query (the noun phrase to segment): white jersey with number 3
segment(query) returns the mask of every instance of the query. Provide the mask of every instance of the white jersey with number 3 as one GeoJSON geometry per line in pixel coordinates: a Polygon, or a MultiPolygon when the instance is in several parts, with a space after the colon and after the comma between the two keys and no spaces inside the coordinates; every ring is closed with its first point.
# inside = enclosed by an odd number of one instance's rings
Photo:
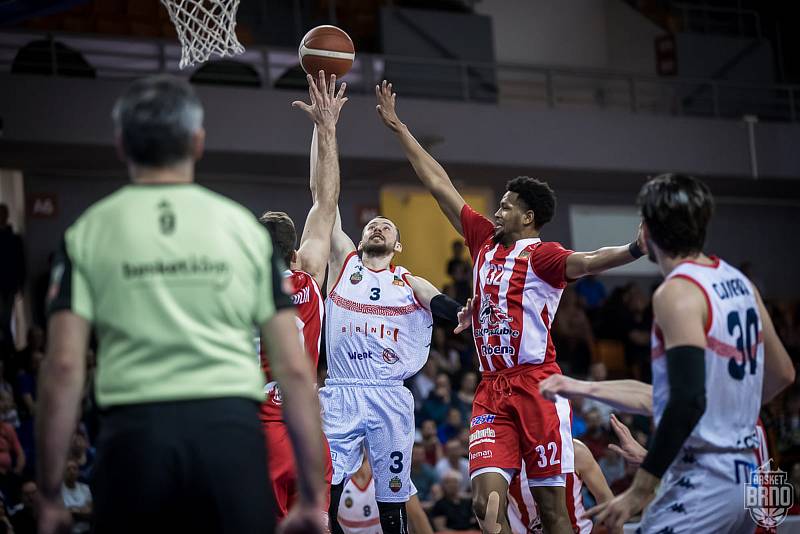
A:
{"type": "MultiPolygon", "coordinates": [[[[761,404],[763,379],[764,353],[762,326],[758,303],[752,283],[738,270],[716,257],[711,257],[712,265],[706,265],[689,261],[681,263],[667,276],[666,280],[678,278],[689,281],[702,290],[708,304],[708,318],[706,326],[705,372],[706,410],[686,442],[686,447],[702,450],[723,450],[752,449],[758,446],[755,428],[761,404]]],[[[663,338],[659,326],[654,323],[652,339],[653,405],[655,421],[658,425],[669,398],[669,386],[663,338]]]]}
{"type": "Polygon", "coordinates": [[[354,251],[346,260],[338,280],[326,300],[326,343],[328,358],[328,379],[403,380],[415,374],[424,364],[428,357],[433,323],[431,313],[417,302],[412,289],[405,279],[408,271],[398,265],[378,272],[363,265],[359,256],[354,251]]]}

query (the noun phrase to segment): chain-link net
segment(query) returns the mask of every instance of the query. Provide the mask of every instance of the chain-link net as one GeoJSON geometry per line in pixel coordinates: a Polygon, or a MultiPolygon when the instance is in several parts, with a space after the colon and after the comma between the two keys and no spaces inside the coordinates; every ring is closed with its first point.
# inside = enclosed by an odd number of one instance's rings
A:
{"type": "Polygon", "coordinates": [[[181,69],[199,63],[205,62],[213,54],[223,57],[244,53],[244,47],[239,43],[235,33],[237,9],[240,0],[161,0],[167,9],[171,20],[175,26],[182,49],[181,59],[179,65],[181,69]]]}

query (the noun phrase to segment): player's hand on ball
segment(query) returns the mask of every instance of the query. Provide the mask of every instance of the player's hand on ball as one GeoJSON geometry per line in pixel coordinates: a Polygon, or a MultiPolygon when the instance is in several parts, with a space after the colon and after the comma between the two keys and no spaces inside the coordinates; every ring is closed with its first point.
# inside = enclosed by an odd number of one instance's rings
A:
{"type": "Polygon", "coordinates": [[[543,397],[554,402],[558,395],[569,399],[574,396],[578,396],[581,391],[582,382],[560,374],[556,374],[548,377],[540,382],[539,388],[543,397]]]}
{"type": "Polygon", "coordinates": [[[318,80],[314,80],[314,76],[308,75],[310,104],[300,101],[293,101],[292,107],[304,110],[319,128],[334,128],[338,120],[341,109],[349,99],[345,97],[346,83],[342,82],[337,93],[336,88],[336,75],[331,75],[329,81],[326,82],[325,72],[320,70],[318,80]]]}
{"type": "Polygon", "coordinates": [[[395,105],[396,99],[396,95],[393,91],[392,84],[384,80],[381,84],[377,85],[375,89],[378,103],[376,107],[379,116],[386,126],[396,133],[404,126],[396,114],[396,109],[395,105]]]}
{"type": "Polygon", "coordinates": [[[647,453],[647,451],[632,435],[628,427],[620,421],[619,421],[613,413],[610,417],[610,424],[616,435],[619,440],[619,446],[614,444],[609,445],[608,449],[623,457],[624,460],[631,465],[638,466],[642,463],[647,453]]]}
{"type": "Polygon", "coordinates": [[[472,318],[473,310],[475,303],[474,299],[470,298],[467,301],[464,307],[459,311],[457,315],[459,325],[454,329],[454,333],[458,334],[470,328],[472,322],[472,318]]]}
{"type": "Polygon", "coordinates": [[[291,510],[284,520],[278,527],[278,534],[325,534],[330,532],[327,523],[327,514],[321,513],[318,507],[311,506],[297,503],[291,510]]]}

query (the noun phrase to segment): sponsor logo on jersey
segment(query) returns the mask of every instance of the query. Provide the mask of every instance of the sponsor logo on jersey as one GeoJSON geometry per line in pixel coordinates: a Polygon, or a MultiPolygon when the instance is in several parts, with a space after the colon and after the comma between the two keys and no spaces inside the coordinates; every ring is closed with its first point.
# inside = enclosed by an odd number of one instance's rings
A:
{"type": "Polygon", "coordinates": [[[745,483],[744,506],[750,513],[752,520],[759,526],[766,529],[771,529],[775,528],[784,522],[794,502],[794,487],[788,480],[787,473],[779,469],[771,470],[771,460],[768,460],[765,464],[751,472],[749,480],[745,483]]]}
{"type": "Polygon", "coordinates": [[[487,356],[494,356],[515,355],[515,348],[511,346],[489,346],[485,345],[481,347],[481,351],[482,355],[487,356]]]}
{"type": "Polygon", "coordinates": [[[395,275],[393,280],[392,284],[396,286],[405,287],[405,282],[397,275],[395,275]]]}
{"type": "Polygon", "coordinates": [[[517,339],[520,335],[519,331],[506,327],[491,327],[489,328],[478,328],[473,330],[473,334],[475,338],[478,338],[486,336],[501,336],[505,335],[510,336],[517,339]]]}
{"type": "Polygon", "coordinates": [[[514,320],[496,304],[491,300],[491,296],[483,293],[479,315],[479,320],[481,324],[490,326],[502,324],[509,324],[514,320]]]}
{"type": "Polygon", "coordinates": [[[527,249],[526,249],[519,253],[518,258],[526,259],[530,257],[531,253],[531,250],[527,249]]]}
{"type": "Polygon", "coordinates": [[[401,330],[399,328],[383,323],[376,324],[366,321],[363,323],[350,323],[341,326],[340,333],[348,334],[352,337],[359,336],[369,336],[384,340],[390,340],[396,343],[398,341],[401,330]]]}
{"type": "Polygon", "coordinates": [[[477,459],[483,459],[492,458],[493,454],[492,450],[484,450],[482,451],[477,451],[473,453],[469,453],[469,462],[477,459]]]}
{"type": "Polygon", "coordinates": [[[364,360],[373,359],[373,353],[370,351],[361,352],[355,351],[348,351],[347,353],[349,360],[356,360],[360,361],[364,360]]]}
{"type": "Polygon", "coordinates": [[[470,428],[480,425],[485,424],[490,424],[495,421],[496,415],[494,414],[483,414],[473,418],[471,421],[470,428]]]}
{"type": "Polygon", "coordinates": [[[292,295],[291,299],[294,305],[298,305],[308,303],[310,300],[310,287],[306,286],[298,292],[292,295]]]}
{"type": "Polygon", "coordinates": [[[398,362],[399,358],[395,352],[395,351],[390,348],[385,348],[382,355],[384,361],[389,364],[394,364],[398,362]]]}
{"type": "Polygon", "coordinates": [[[496,433],[492,428],[485,428],[471,433],[469,439],[469,448],[484,443],[495,443],[495,439],[496,433]]]}
{"type": "Polygon", "coordinates": [[[395,476],[389,482],[389,487],[391,491],[395,493],[399,492],[402,487],[402,482],[399,477],[395,476]]]}

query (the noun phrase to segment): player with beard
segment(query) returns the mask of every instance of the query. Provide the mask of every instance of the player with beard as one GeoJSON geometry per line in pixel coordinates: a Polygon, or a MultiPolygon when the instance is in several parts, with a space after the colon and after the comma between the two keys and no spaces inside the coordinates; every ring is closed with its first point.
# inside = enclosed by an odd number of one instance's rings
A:
{"type": "Polygon", "coordinates": [[[418,177],[430,191],[455,229],[464,236],[471,253],[474,266],[474,292],[479,305],[473,316],[473,335],[483,377],[473,403],[471,434],[484,437],[470,444],[470,472],[472,480],[474,510],[479,520],[498,520],[501,533],[511,532],[505,512],[509,482],[524,460],[533,496],[539,506],[545,530],[550,533],[572,533],[565,497],[566,475],[575,470],[568,400],[562,398],[554,403],[545,400],[538,391],[538,382],[551,375],[560,374],[550,330],[561,295],[568,282],[632,262],[643,254],[641,236],[628,245],[604,248],[591,252],[573,252],[554,242],[544,242],[539,238],[543,226],[551,220],[555,211],[555,194],[546,182],[527,177],[518,177],[508,183],[493,222],[472,209],[455,188],[445,170],[419,144],[395,112],[395,95],[386,81],[376,87],[378,114],[388,128],[395,133],[418,177]]]}
{"type": "Polygon", "coordinates": [[[369,459],[375,478],[375,493],[382,530],[386,534],[404,534],[408,532],[408,519],[405,504],[409,498],[411,485],[410,472],[414,432],[414,402],[411,392],[403,386],[403,381],[416,373],[424,364],[428,357],[432,326],[431,312],[417,301],[407,280],[408,270],[392,264],[393,254],[401,252],[400,232],[391,220],[378,216],[364,227],[357,247],[342,230],[339,217],[332,235],[326,308],[326,339],[328,375],[320,394],[323,413],[323,429],[329,441],[334,470],[331,492],[330,518],[333,532],[342,532],[336,519],[345,480],[358,470],[362,460],[362,443],[366,441],[369,459]]]}

